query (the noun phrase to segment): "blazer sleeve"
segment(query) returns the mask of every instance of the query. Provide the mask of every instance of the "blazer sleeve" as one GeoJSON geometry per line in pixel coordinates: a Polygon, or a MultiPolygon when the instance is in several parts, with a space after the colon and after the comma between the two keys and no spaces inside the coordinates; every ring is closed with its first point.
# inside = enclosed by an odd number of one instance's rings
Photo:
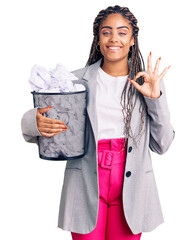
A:
{"type": "Polygon", "coordinates": [[[161,94],[159,98],[156,98],[156,99],[144,96],[147,106],[147,112],[150,117],[150,137],[149,146],[152,151],[161,154],[165,153],[167,151],[173,140],[175,135],[175,132],[170,122],[170,113],[168,107],[166,96],[165,87],[163,79],[162,78],[160,85],[161,94]]]}
{"type": "Polygon", "coordinates": [[[32,143],[37,143],[38,145],[37,136],[41,136],[41,135],[37,127],[36,117],[37,109],[38,108],[34,108],[24,113],[24,114],[21,121],[21,127],[23,136],[25,140],[26,141],[32,143]]]}

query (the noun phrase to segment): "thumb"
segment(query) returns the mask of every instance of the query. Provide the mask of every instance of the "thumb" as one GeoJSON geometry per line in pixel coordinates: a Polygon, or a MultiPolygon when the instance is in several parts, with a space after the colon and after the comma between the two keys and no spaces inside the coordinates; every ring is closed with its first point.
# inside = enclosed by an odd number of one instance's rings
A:
{"type": "Polygon", "coordinates": [[[49,111],[52,107],[53,109],[53,106],[49,106],[44,108],[39,108],[38,110],[40,114],[42,114],[49,111]]]}

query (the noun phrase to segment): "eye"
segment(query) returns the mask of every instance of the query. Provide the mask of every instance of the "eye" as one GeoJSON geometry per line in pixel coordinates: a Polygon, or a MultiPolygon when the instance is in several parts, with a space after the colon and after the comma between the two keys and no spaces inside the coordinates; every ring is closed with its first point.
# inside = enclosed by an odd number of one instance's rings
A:
{"type": "Polygon", "coordinates": [[[126,35],[126,33],[122,32],[118,33],[121,35],[126,35]]]}
{"type": "Polygon", "coordinates": [[[103,35],[107,35],[111,33],[109,32],[102,32],[103,35]]]}

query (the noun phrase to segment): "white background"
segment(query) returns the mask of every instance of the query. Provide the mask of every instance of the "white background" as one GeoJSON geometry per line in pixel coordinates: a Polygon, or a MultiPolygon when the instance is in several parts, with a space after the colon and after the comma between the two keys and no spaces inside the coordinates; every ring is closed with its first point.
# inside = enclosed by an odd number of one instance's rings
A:
{"type": "Polygon", "coordinates": [[[7,240],[16,239],[27,240],[60,240],[71,239],[70,232],[57,228],[58,210],[65,166],[65,162],[52,162],[39,159],[37,146],[25,142],[21,133],[20,121],[24,112],[34,107],[31,92],[28,80],[32,66],[36,63],[46,67],[54,68],[57,63],[63,63],[70,71],[84,67],[87,61],[93,36],[93,22],[99,11],[109,6],[117,4],[129,7],[138,20],[140,49],[146,62],[148,54],[152,50],[153,66],[158,57],[162,57],[160,72],[167,66],[172,65],[165,77],[165,82],[169,107],[171,115],[171,122],[176,132],[175,139],[168,152],[161,156],[152,153],[152,160],[163,211],[165,222],[151,232],[143,234],[141,239],[148,240],[195,239],[195,228],[196,204],[195,184],[196,180],[195,135],[196,131],[194,118],[195,108],[195,44],[196,40],[195,33],[195,8],[194,1],[169,0],[159,1],[154,0],[116,1],[101,1],[31,0],[7,0],[0,3],[0,89],[1,128],[0,187],[0,239],[7,240]]]}

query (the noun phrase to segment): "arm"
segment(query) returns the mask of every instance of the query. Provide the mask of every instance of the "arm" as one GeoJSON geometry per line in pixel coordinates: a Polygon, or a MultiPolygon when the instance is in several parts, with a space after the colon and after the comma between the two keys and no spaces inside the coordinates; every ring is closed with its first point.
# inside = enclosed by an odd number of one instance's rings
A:
{"type": "Polygon", "coordinates": [[[143,95],[147,105],[147,111],[150,118],[150,139],[149,146],[151,150],[159,154],[162,154],[167,151],[174,137],[175,133],[170,123],[170,114],[168,109],[164,83],[162,79],[170,67],[170,66],[166,67],[162,73],[158,75],[159,66],[161,58],[157,60],[153,71],[151,59],[151,51],[148,58],[148,63],[147,72],[142,71],[137,73],[134,80],[129,80],[137,90],[141,92],[143,95]],[[145,77],[144,78],[144,83],[140,86],[135,80],[141,76],[145,77]]]}
{"type": "Polygon", "coordinates": [[[33,143],[38,143],[37,140],[37,136],[41,136],[41,135],[37,127],[36,117],[37,111],[37,107],[26,112],[25,113],[22,118],[21,123],[21,127],[23,136],[25,140],[25,141],[33,143]]]}
{"type": "Polygon", "coordinates": [[[152,98],[144,96],[147,106],[147,111],[150,117],[150,139],[149,146],[151,150],[159,154],[162,154],[166,152],[171,144],[173,140],[175,135],[175,131],[170,123],[170,115],[167,103],[165,88],[163,80],[162,80],[160,84],[161,94],[159,98],[152,98]]]}
{"type": "Polygon", "coordinates": [[[33,143],[38,143],[37,138],[37,136],[50,137],[51,137],[58,134],[62,131],[66,131],[68,128],[68,126],[65,126],[65,123],[55,119],[48,118],[42,115],[46,112],[49,111],[52,106],[47,106],[49,107],[41,108],[35,108],[28,111],[23,115],[21,122],[22,133],[25,140],[25,141],[33,143]]]}

